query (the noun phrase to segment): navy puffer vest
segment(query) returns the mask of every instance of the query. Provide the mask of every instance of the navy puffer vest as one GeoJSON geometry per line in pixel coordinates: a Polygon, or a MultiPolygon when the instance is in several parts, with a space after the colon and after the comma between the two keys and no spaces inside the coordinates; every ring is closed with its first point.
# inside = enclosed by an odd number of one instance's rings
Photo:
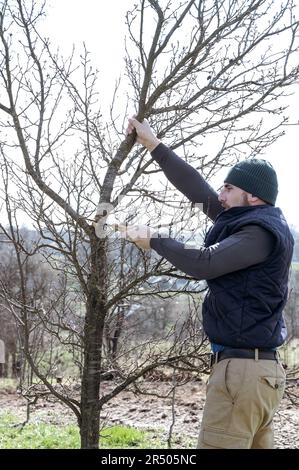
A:
{"type": "Polygon", "coordinates": [[[269,205],[259,205],[261,206],[235,207],[220,213],[216,219],[215,223],[206,236],[205,245],[209,246],[221,241],[239,230],[243,226],[250,224],[258,225],[270,231],[275,236],[275,243],[273,251],[265,261],[254,266],[218,277],[207,282],[209,289],[203,304],[203,326],[211,342],[227,346],[239,348],[276,348],[284,342],[286,335],[286,331],[282,313],[287,299],[288,289],[288,277],[292,257],[294,241],[284,217],[280,209],[269,205]]]}

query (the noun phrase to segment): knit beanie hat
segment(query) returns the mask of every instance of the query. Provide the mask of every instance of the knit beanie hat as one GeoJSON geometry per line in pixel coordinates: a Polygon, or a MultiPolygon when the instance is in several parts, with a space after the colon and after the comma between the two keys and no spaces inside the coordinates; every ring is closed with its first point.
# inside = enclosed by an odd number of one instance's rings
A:
{"type": "Polygon", "coordinates": [[[278,193],[278,184],[276,172],[272,166],[268,161],[261,159],[249,159],[238,163],[232,167],[224,181],[226,183],[234,185],[272,205],[275,205],[276,198],[278,193]]]}

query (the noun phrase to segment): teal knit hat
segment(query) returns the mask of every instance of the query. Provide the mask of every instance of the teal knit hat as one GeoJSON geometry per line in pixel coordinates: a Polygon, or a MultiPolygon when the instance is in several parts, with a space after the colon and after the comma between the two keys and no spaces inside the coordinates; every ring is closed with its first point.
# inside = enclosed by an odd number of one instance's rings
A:
{"type": "Polygon", "coordinates": [[[238,163],[230,170],[224,182],[238,187],[272,205],[275,205],[278,192],[278,184],[276,172],[272,166],[268,161],[261,159],[249,159],[238,163]]]}

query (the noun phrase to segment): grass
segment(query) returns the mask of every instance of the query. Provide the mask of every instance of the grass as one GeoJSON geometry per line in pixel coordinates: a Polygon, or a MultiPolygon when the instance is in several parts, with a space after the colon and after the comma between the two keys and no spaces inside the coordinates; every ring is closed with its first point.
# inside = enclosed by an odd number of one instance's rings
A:
{"type": "Polygon", "coordinates": [[[118,448],[122,449],[127,448],[148,448],[153,445],[148,432],[142,431],[131,427],[119,426],[114,426],[101,431],[101,448],[118,448]]]}
{"type": "Polygon", "coordinates": [[[15,393],[17,386],[18,382],[17,379],[9,378],[0,378],[0,392],[13,393],[15,393]]]}
{"type": "Polygon", "coordinates": [[[295,261],[297,262],[292,262],[292,269],[296,271],[299,271],[299,262],[295,261]]]}
{"type": "MultiPolygon", "coordinates": [[[[73,425],[60,426],[40,423],[36,424],[27,424],[22,430],[20,426],[14,426],[19,422],[17,417],[11,414],[0,414],[0,449],[75,449],[80,448],[80,441],[79,430],[77,426],[73,425]]],[[[101,448],[151,448],[155,443],[149,433],[134,428],[122,426],[114,426],[101,431],[101,448]]]]}
{"type": "Polygon", "coordinates": [[[63,427],[49,424],[44,424],[40,423],[36,424],[28,424],[22,429],[18,426],[13,426],[19,422],[18,418],[10,414],[3,415],[0,415],[0,449],[74,449],[80,447],[79,440],[79,432],[77,427],[73,425],[68,425],[63,427]]]}

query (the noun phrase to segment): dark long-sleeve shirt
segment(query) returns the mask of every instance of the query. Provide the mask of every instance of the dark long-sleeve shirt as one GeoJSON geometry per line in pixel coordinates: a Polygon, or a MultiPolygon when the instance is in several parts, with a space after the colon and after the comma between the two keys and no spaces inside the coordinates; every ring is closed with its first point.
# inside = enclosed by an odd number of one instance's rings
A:
{"type": "Polygon", "coordinates": [[[198,171],[179,157],[169,148],[161,142],[152,152],[151,154],[154,159],[159,165],[170,182],[193,203],[203,203],[203,211],[210,219],[215,220],[216,217],[223,209],[218,199],[218,194],[204,179],[199,173],[198,171]]]}
{"type": "MultiPolygon", "coordinates": [[[[182,243],[170,238],[152,237],[149,245],[159,254],[165,258],[173,265],[185,273],[197,279],[211,279],[263,262],[270,254],[274,246],[274,236],[268,231],[257,225],[247,225],[234,234],[220,242],[208,247],[200,247],[196,249],[189,249],[182,243]]],[[[170,182],[193,202],[203,204],[203,211],[213,220],[223,210],[216,193],[196,170],[180,158],[164,144],[160,143],[152,152],[152,156],[160,166],[170,182]]]]}

